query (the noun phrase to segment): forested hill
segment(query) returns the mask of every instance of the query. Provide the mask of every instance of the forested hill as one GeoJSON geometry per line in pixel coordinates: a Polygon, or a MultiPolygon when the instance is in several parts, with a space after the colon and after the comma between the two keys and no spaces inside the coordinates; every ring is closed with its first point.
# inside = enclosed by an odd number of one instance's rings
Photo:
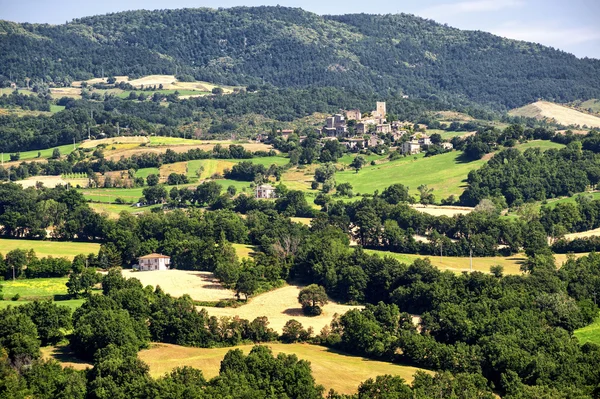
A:
{"type": "Polygon", "coordinates": [[[584,59],[544,46],[506,39],[483,32],[463,31],[410,15],[365,15],[320,16],[296,8],[274,7],[240,8],[226,9],[192,9],[126,12],[78,19],[63,25],[20,24],[0,21],[0,80],[6,84],[10,79],[22,82],[27,78],[65,83],[75,80],[110,75],[187,74],[199,79],[225,84],[270,83],[279,87],[332,86],[391,94],[405,94],[415,97],[432,97],[451,102],[468,100],[502,109],[517,107],[541,98],[560,102],[600,97],[600,60],[584,59]]]}

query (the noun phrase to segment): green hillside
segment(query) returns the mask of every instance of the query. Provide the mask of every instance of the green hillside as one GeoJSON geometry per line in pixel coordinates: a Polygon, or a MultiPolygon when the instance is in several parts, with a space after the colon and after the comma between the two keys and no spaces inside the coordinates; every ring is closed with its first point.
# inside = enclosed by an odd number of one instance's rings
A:
{"type": "Polygon", "coordinates": [[[600,97],[600,60],[580,59],[561,51],[535,44],[505,39],[483,32],[463,31],[411,15],[355,15],[321,16],[300,9],[277,7],[241,7],[226,9],[192,9],[126,12],[83,18],[57,26],[0,22],[0,81],[6,82],[10,76],[22,83],[26,78],[50,79],[59,84],[81,79],[111,75],[126,75],[133,77],[154,74],[172,74],[189,75],[199,80],[231,85],[270,84],[280,87],[334,86],[354,90],[402,94],[418,97],[489,104],[503,109],[521,106],[541,98],[563,102],[600,97]]]}

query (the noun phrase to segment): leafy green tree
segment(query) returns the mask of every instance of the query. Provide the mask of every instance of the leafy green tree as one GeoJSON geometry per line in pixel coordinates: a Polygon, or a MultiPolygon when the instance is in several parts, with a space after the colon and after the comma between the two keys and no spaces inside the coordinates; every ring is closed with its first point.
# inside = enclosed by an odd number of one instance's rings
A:
{"type": "Polygon", "coordinates": [[[201,206],[207,205],[210,206],[215,203],[218,199],[221,193],[222,188],[221,185],[213,181],[205,182],[198,186],[194,194],[193,198],[193,202],[201,206]]]}
{"type": "Polygon", "coordinates": [[[101,274],[96,272],[96,270],[92,268],[85,268],[79,273],[71,273],[68,280],[66,284],[68,294],[75,297],[79,297],[82,293],[87,296],[91,295],[92,288],[102,280],[101,274]]]}
{"type": "Polygon", "coordinates": [[[32,365],[24,370],[23,375],[24,379],[31,390],[34,398],[45,399],[63,398],[68,399],[85,399],[87,391],[85,372],[75,370],[70,367],[63,368],[61,364],[55,360],[44,361],[34,361],[32,365]]]}
{"type": "Polygon", "coordinates": [[[23,313],[17,308],[10,307],[0,311],[0,347],[4,348],[12,361],[18,361],[26,363],[40,356],[40,343],[36,326],[29,316],[23,313]]]}
{"type": "Polygon", "coordinates": [[[409,386],[404,379],[398,376],[384,375],[380,375],[374,381],[371,377],[359,385],[358,392],[358,399],[414,399],[413,393],[409,386]]]}
{"type": "Polygon", "coordinates": [[[71,313],[70,309],[64,306],[60,306],[49,300],[45,301],[35,301],[24,305],[19,309],[31,319],[36,326],[39,338],[43,346],[55,344],[64,339],[64,331],[69,331],[72,325],[71,320],[71,313]]]}
{"type": "Polygon", "coordinates": [[[258,288],[258,281],[256,277],[251,273],[246,271],[241,273],[235,285],[235,290],[238,298],[243,294],[247,302],[248,297],[254,294],[258,288]]]}
{"type": "Polygon", "coordinates": [[[350,163],[350,167],[351,167],[358,173],[361,168],[367,163],[366,159],[362,156],[358,155],[360,156],[356,156],[352,162],[350,163]]]}
{"type": "Polygon", "coordinates": [[[313,332],[311,327],[308,329],[304,329],[301,323],[296,320],[290,319],[284,326],[282,330],[281,340],[286,343],[304,342],[308,340],[311,336],[313,332]]]}
{"type": "Polygon", "coordinates": [[[156,186],[159,182],[159,176],[155,174],[149,174],[146,178],[146,182],[148,186],[156,186]]]}
{"type": "Polygon", "coordinates": [[[15,277],[19,277],[23,273],[23,269],[26,265],[28,260],[27,257],[27,251],[20,249],[15,249],[8,252],[6,256],[5,261],[7,272],[7,278],[13,278],[13,273],[15,277]]]}
{"type": "Polygon", "coordinates": [[[98,350],[105,348],[112,344],[118,347],[130,348],[132,351],[136,351],[148,344],[149,334],[147,326],[143,325],[133,319],[126,310],[114,310],[92,309],[78,318],[75,322],[71,342],[74,352],[80,357],[84,359],[92,359],[98,350]]]}
{"type": "Polygon", "coordinates": [[[298,297],[298,301],[302,306],[304,313],[308,315],[318,315],[322,313],[321,307],[328,303],[328,297],[324,287],[314,284],[312,284],[301,290],[298,297]]]}
{"type": "Polygon", "coordinates": [[[52,153],[51,159],[58,159],[62,156],[61,155],[59,148],[55,148],[52,153]]]}

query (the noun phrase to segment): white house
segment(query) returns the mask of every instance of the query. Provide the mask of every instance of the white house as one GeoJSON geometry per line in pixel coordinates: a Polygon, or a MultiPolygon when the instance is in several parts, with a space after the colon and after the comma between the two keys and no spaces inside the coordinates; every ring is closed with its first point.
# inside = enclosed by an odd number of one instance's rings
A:
{"type": "Polygon", "coordinates": [[[255,193],[255,197],[258,199],[268,199],[275,198],[276,196],[274,187],[268,184],[264,184],[256,187],[255,193]]]}
{"type": "Polygon", "coordinates": [[[143,271],[168,270],[170,263],[170,257],[162,254],[153,253],[148,255],[142,256],[138,258],[139,270],[143,271]]]}

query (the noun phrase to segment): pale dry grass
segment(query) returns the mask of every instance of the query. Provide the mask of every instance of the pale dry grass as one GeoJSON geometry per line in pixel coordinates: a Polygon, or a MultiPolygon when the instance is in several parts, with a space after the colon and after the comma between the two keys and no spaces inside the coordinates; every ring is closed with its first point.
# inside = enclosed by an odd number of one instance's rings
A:
{"type": "Polygon", "coordinates": [[[103,139],[91,140],[85,140],[81,143],[80,148],[92,148],[96,147],[101,144],[111,145],[118,144],[125,144],[138,143],[136,144],[148,143],[149,141],[148,137],[144,136],[119,136],[117,137],[107,138],[103,139]]]}
{"type": "MultiPolygon", "coordinates": [[[[386,374],[400,376],[410,384],[416,371],[420,370],[430,373],[429,371],[413,367],[378,361],[351,355],[329,349],[325,347],[307,344],[294,344],[266,343],[265,346],[270,347],[275,357],[279,353],[296,355],[299,359],[310,361],[312,374],[318,384],[324,385],[326,393],[329,389],[335,389],[338,393],[349,394],[356,393],[359,384],[367,379],[386,374]]],[[[149,365],[151,375],[156,378],[164,375],[177,367],[190,366],[201,370],[207,379],[218,376],[221,362],[226,353],[233,349],[240,349],[247,355],[254,345],[244,345],[231,348],[194,348],[158,343],[152,345],[150,349],[140,351],[138,357],[149,365]]]]}
{"type": "Polygon", "coordinates": [[[511,111],[508,114],[515,116],[532,117],[538,119],[547,119],[554,120],[558,123],[566,126],[575,125],[594,127],[600,127],[600,118],[596,116],[590,115],[564,106],[549,102],[543,101],[539,101],[511,111]]]}
{"type": "MultiPolygon", "coordinates": [[[[107,84],[107,81],[108,77],[104,77],[106,78],[98,78],[90,79],[86,81],[88,85],[91,85],[99,83],[103,83],[107,84]]],[[[128,80],[128,76],[115,76],[115,78],[117,83],[122,82],[127,82],[128,80]]],[[[82,81],[73,81],[71,85],[71,86],[76,87],[81,87],[82,81]]]]}
{"type": "Polygon", "coordinates": [[[231,317],[238,316],[242,318],[252,320],[257,317],[264,316],[268,317],[271,327],[280,333],[287,321],[294,319],[300,322],[305,328],[312,327],[316,333],[319,333],[324,326],[329,325],[335,313],[342,315],[350,309],[362,308],[362,306],[352,306],[342,305],[332,301],[323,307],[323,312],[320,316],[310,317],[305,316],[298,301],[298,296],[302,286],[289,285],[260,295],[249,299],[248,303],[238,308],[205,308],[211,316],[227,316],[231,317]]]}
{"type": "Polygon", "coordinates": [[[49,89],[51,94],[53,98],[69,97],[76,98],[81,98],[81,90],[80,88],[70,87],[64,87],[62,88],[51,88],[49,89]]]}
{"type": "MultiPolygon", "coordinates": [[[[162,154],[168,149],[178,153],[186,152],[192,149],[200,149],[211,152],[216,143],[211,143],[207,144],[160,146],[148,146],[112,152],[104,157],[111,160],[118,160],[122,156],[127,158],[137,154],[148,153],[162,154]]],[[[246,143],[241,145],[246,149],[252,151],[268,151],[272,148],[270,146],[262,143],[246,143]]],[[[220,142],[221,146],[229,143],[220,142]]]]}
{"type": "Polygon", "coordinates": [[[141,281],[144,286],[150,285],[155,287],[160,286],[163,291],[175,297],[180,297],[187,293],[193,299],[199,301],[217,301],[235,299],[235,294],[232,290],[225,289],[213,275],[212,273],[208,272],[177,270],[135,272],[131,270],[123,270],[122,273],[125,278],[135,278],[141,281]]]}
{"type": "Polygon", "coordinates": [[[572,240],[578,238],[585,238],[595,236],[600,236],[600,228],[595,229],[582,232],[566,234],[564,237],[567,240],[572,240]]]}
{"type": "Polygon", "coordinates": [[[16,181],[16,183],[21,184],[23,188],[35,187],[38,182],[42,183],[45,187],[49,188],[53,188],[59,185],[65,185],[70,184],[74,187],[78,185],[82,187],[86,187],[88,183],[88,178],[76,179],[64,179],[60,176],[34,176],[28,178],[24,180],[16,181]]]}
{"type": "Polygon", "coordinates": [[[447,216],[451,217],[457,215],[464,215],[468,214],[473,211],[474,208],[464,207],[442,206],[426,205],[413,205],[412,207],[418,211],[429,214],[435,216],[447,216]]]}
{"type": "Polygon", "coordinates": [[[137,87],[141,87],[142,85],[147,86],[151,86],[155,85],[158,86],[162,84],[164,89],[169,89],[169,85],[176,82],[177,80],[174,75],[150,75],[138,79],[130,80],[129,82],[132,86],[137,87]]]}
{"type": "Polygon", "coordinates": [[[161,178],[166,180],[171,173],[181,174],[185,175],[187,174],[188,164],[187,162],[180,162],[172,164],[165,164],[160,167],[159,172],[161,178]]]}

